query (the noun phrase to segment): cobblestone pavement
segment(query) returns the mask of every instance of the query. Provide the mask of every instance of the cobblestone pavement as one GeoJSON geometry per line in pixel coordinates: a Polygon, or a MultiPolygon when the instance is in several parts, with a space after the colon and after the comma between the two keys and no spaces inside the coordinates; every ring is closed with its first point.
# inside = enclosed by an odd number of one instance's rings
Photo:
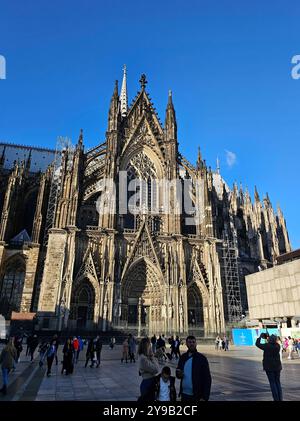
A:
{"type": "MultiPolygon", "coordinates": [[[[112,351],[104,344],[102,352],[102,360],[99,368],[84,368],[85,350],[80,356],[80,361],[75,365],[74,374],[67,376],[61,374],[61,348],[59,356],[59,364],[52,367],[52,376],[48,378],[45,374],[45,367],[39,368],[37,356],[34,362],[30,363],[23,350],[21,361],[17,366],[16,371],[10,375],[8,393],[5,397],[0,396],[0,401],[34,401],[67,401],[71,400],[98,401],[136,401],[139,394],[139,385],[142,379],[138,374],[138,363],[121,363],[121,346],[117,345],[112,351]]],[[[210,401],[263,401],[272,400],[271,394],[265,373],[262,369],[262,352],[254,347],[233,347],[227,352],[214,350],[213,346],[203,345],[198,345],[198,350],[206,355],[209,361],[213,381],[210,401]]],[[[299,400],[299,393],[300,358],[294,354],[294,360],[287,360],[284,354],[283,367],[281,378],[284,400],[299,400]]],[[[176,360],[167,363],[171,368],[173,374],[175,374],[176,360]]],[[[177,392],[179,389],[179,381],[176,381],[177,392]]]]}

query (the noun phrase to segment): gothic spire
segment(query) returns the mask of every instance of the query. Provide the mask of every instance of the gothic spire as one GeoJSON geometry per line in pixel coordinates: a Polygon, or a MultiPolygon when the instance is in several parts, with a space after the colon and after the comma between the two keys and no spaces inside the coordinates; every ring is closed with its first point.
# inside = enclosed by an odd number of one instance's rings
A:
{"type": "Polygon", "coordinates": [[[260,202],[260,199],[257,189],[256,185],[255,188],[255,200],[256,202],[260,202]]]}
{"type": "Polygon", "coordinates": [[[82,146],[83,142],[83,129],[80,129],[80,133],[78,141],[78,145],[82,146]]]}
{"type": "Polygon", "coordinates": [[[120,96],[121,114],[122,117],[125,117],[127,114],[128,101],[127,94],[127,79],[126,66],[124,63],[123,72],[123,78],[120,96]]]}
{"type": "Polygon", "coordinates": [[[167,137],[168,140],[177,139],[177,127],[175,111],[173,104],[172,97],[172,92],[173,91],[169,90],[168,101],[166,112],[165,124],[165,128],[167,137]]]}
{"type": "Polygon", "coordinates": [[[218,156],[217,158],[217,169],[216,167],[217,171],[217,174],[220,174],[220,162],[218,156]]]}
{"type": "Polygon", "coordinates": [[[109,112],[108,125],[108,131],[115,130],[117,129],[118,120],[119,106],[118,86],[118,82],[116,79],[115,84],[114,91],[111,99],[109,112]]]}
{"type": "Polygon", "coordinates": [[[201,169],[203,165],[202,164],[202,159],[200,147],[198,147],[198,153],[196,165],[197,169],[199,170],[201,169]]]}
{"type": "Polygon", "coordinates": [[[146,75],[144,74],[142,74],[140,80],[139,80],[142,90],[145,90],[146,84],[148,83],[146,79],[146,75]]]}

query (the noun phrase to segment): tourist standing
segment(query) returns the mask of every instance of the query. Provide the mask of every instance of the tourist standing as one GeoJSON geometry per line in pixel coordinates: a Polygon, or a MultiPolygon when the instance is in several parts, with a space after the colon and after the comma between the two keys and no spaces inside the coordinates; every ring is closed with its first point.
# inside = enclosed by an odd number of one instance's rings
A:
{"type": "Polygon", "coordinates": [[[149,338],[142,338],[141,342],[140,342],[138,351],[139,359],[139,372],[142,377],[142,381],[140,387],[140,391],[141,395],[139,401],[143,402],[148,401],[154,401],[155,395],[155,377],[159,370],[158,361],[154,356],[152,352],[151,345],[149,338]]]}
{"type": "Polygon", "coordinates": [[[179,360],[176,372],[177,378],[181,379],[180,389],[181,401],[186,402],[209,401],[211,386],[211,376],[207,358],[202,354],[197,351],[196,338],[192,335],[187,337],[186,343],[188,350],[186,353],[182,354],[179,360]]]}
{"type": "Polygon", "coordinates": [[[52,340],[49,347],[48,347],[46,355],[47,357],[47,377],[50,377],[51,375],[51,370],[52,366],[56,351],[56,345],[55,340],[52,340]]]}
{"type": "Polygon", "coordinates": [[[220,338],[219,335],[218,335],[215,340],[215,350],[218,350],[219,348],[219,342],[220,338]]]}
{"type": "Polygon", "coordinates": [[[181,342],[179,337],[177,334],[175,341],[175,357],[177,360],[180,356],[180,346],[181,342]]]}
{"type": "Polygon", "coordinates": [[[122,364],[124,360],[124,358],[127,365],[128,356],[128,352],[129,348],[128,339],[126,338],[123,343],[122,346],[122,355],[121,362],[122,364]]]}
{"type": "Polygon", "coordinates": [[[112,337],[110,341],[110,345],[109,345],[111,349],[113,349],[116,341],[115,338],[116,337],[112,337]]]}
{"type": "Polygon", "coordinates": [[[128,352],[129,350],[129,355],[130,363],[135,363],[136,344],[136,341],[133,335],[131,334],[129,334],[128,344],[129,346],[128,352]]]}
{"type": "Polygon", "coordinates": [[[86,354],[86,358],[85,369],[87,366],[90,359],[91,361],[91,368],[93,367],[93,363],[95,348],[93,339],[91,338],[88,342],[88,344],[86,354]]]}
{"type": "Polygon", "coordinates": [[[263,368],[268,378],[270,385],[274,402],[275,401],[283,401],[282,390],[280,380],[280,374],[282,367],[280,359],[280,346],[277,342],[277,338],[274,334],[268,337],[266,333],[262,333],[257,339],[255,344],[259,349],[263,350],[263,368]],[[267,340],[266,344],[261,344],[261,339],[267,340]]]}
{"type": "Polygon", "coordinates": [[[2,370],[3,383],[3,387],[0,390],[0,392],[4,394],[5,395],[7,394],[8,378],[9,373],[12,368],[14,367],[14,363],[17,358],[17,351],[14,345],[13,338],[10,338],[8,342],[2,351],[0,357],[0,362],[2,370]]]}
{"type": "Polygon", "coordinates": [[[151,341],[152,351],[154,355],[156,352],[157,339],[155,333],[151,338],[151,341]]]}
{"type": "Polygon", "coordinates": [[[56,335],[55,333],[52,339],[52,341],[55,341],[55,349],[56,347],[55,358],[54,356],[56,363],[57,366],[58,364],[58,353],[59,341],[57,333],[56,335]]]}
{"type": "Polygon", "coordinates": [[[219,339],[219,350],[222,350],[223,342],[221,336],[219,339]]]}

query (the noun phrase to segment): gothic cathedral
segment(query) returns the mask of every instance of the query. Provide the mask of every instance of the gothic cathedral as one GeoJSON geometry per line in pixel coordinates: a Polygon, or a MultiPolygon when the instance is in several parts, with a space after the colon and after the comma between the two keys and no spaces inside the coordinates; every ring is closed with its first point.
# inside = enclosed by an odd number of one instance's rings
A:
{"type": "Polygon", "coordinates": [[[219,166],[212,172],[199,153],[196,164],[191,164],[179,153],[175,111],[170,91],[163,126],[160,121],[146,89],[147,80],[144,74],[140,80],[140,90],[129,108],[127,104],[126,69],[124,74],[120,95],[117,82],[111,98],[105,142],[89,150],[84,149],[82,131],[75,147],[66,144],[57,152],[17,146],[26,158],[7,162],[8,151],[12,155],[18,148],[10,144],[1,144],[0,183],[0,312],[9,318],[12,311],[37,313],[39,329],[103,331],[114,330],[131,331],[138,335],[195,333],[199,336],[208,336],[225,331],[226,323],[240,318],[247,308],[244,280],[245,275],[275,264],[277,256],[291,250],[284,217],[279,207],[276,215],[267,194],[262,204],[256,189],[253,204],[248,190],[236,187],[229,188],[221,176],[219,166]],[[187,196],[183,187],[189,185],[189,198],[194,210],[187,214],[185,203],[187,196]],[[49,161],[44,169],[33,165],[33,154],[37,162],[44,156],[49,161]],[[168,184],[168,207],[160,183],[163,179],[168,184]],[[179,198],[183,201],[181,211],[176,211],[179,198]],[[130,202],[135,201],[135,212],[131,211],[130,202]]]}

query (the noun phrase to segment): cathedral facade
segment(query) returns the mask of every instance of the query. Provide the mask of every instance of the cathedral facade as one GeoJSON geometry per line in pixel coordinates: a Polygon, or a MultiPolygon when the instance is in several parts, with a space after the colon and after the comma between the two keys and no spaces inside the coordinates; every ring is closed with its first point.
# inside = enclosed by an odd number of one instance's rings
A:
{"type": "Polygon", "coordinates": [[[75,147],[65,142],[57,151],[1,144],[0,184],[0,312],[9,318],[12,311],[37,313],[38,329],[63,330],[116,330],[133,331],[139,335],[156,333],[179,334],[190,332],[206,336],[225,331],[226,324],[230,319],[229,308],[234,298],[237,318],[248,309],[244,286],[244,276],[274,264],[278,255],[291,250],[284,217],[279,207],[275,214],[268,195],[261,202],[256,188],[253,204],[248,191],[237,187],[229,188],[221,176],[219,167],[214,172],[207,166],[199,152],[196,164],[191,164],[179,153],[176,118],[171,91],[169,94],[164,126],[160,121],[146,89],[146,78],[142,74],[139,91],[129,108],[127,104],[126,69],[119,95],[117,82],[111,98],[105,142],[85,151],[82,131],[75,147]],[[234,246],[235,256],[226,258],[225,245],[230,242],[234,246]],[[7,159],[8,153],[20,159],[7,159]],[[232,262],[237,264],[232,275],[232,262]],[[188,200],[191,210],[184,205],[188,200]],[[43,155],[44,165],[39,164],[43,155]]]}

